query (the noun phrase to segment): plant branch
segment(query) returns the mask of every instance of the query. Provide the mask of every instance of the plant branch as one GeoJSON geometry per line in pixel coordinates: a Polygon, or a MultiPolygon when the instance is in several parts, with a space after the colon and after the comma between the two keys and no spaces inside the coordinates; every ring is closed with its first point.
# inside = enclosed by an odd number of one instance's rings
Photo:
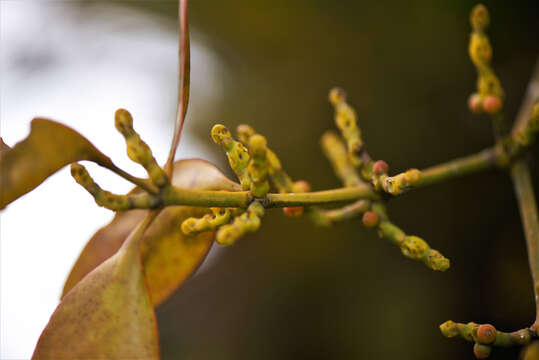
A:
{"type": "MultiPolygon", "coordinates": [[[[149,194],[137,194],[138,198],[131,202],[128,208],[114,209],[116,211],[137,208],[152,208],[166,206],[185,205],[209,207],[235,207],[246,208],[255,199],[248,191],[236,192],[191,190],[168,186],[164,188],[158,193],[154,186],[145,179],[136,178],[124,172],[113,165],[109,165],[108,168],[144,189],[148,190],[149,194]]],[[[372,200],[380,200],[382,195],[369,184],[360,183],[354,186],[316,192],[298,193],[268,193],[265,198],[259,199],[266,208],[278,207],[327,205],[352,202],[363,199],[372,200]]],[[[422,170],[420,180],[413,188],[428,186],[489,169],[499,164],[500,157],[505,157],[497,147],[486,149],[476,154],[454,160],[422,170]]],[[[398,195],[404,192],[393,194],[398,195]]]]}
{"type": "Polygon", "coordinates": [[[332,225],[337,222],[351,219],[364,213],[370,209],[371,205],[371,201],[363,199],[354,202],[343,207],[329,210],[320,210],[313,212],[309,212],[310,217],[314,221],[316,225],[323,226],[328,226],[332,225]]]}
{"type": "Polygon", "coordinates": [[[520,159],[513,164],[511,168],[511,175],[519,204],[521,217],[526,239],[528,256],[529,260],[532,277],[534,285],[534,290],[536,305],[536,319],[532,327],[535,331],[539,325],[539,220],[537,206],[535,202],[535,197],[531,179],[530,171],[528,166],[524,159],[520,159]]]}
{"type": "Polygon", "coordinates": [[[496,150],[495,148],[488,148],[478,153],[452,160],[448,162],[437,165],[421,170],[421,175],[416,187],[423,187],[460,177],[467,175],[472,174],[486,170],[495,166],[497,157],[496,150]]]}
{"type": "Polygon", "coordinates": [[[526,128],[530,120],[530,113],[532,108],[534,104],[539,98],[539,58],[535,65],[534,70],[526,91],[525,97],[516,118],[512,131],[513,136],[523,132],[526,128]]]}
{"type": "Polygon", "coordinates": [[[488,345],[483,341],[482,337],[486,337],[478,330],[482,325],[472,322],[466,324],[462,323],[456,323],[450,320],[440,325],[440,329],[443,335],[448,338],[460,337],[467,341],[474,342],[487,345],[501,347],[508,347],[518,345],[524,345],[530,343],[531,340],[537,337],[536,333],[532,330],[528,329],[522,329],[510,333],[494,330],[491,335],[492,339],[488,339],[488,345]]]}
{"type": "MultiPolygon", "coordinates": [[[[529,167],[524,159],[519,159],[512,164],[511,169],[511,175],[518,201],[527,245],[528,256],[533,283],[536,306],[536,318],[532,327],[535,331],[539,326],[539,218],[529,167]]],[[[520,134],[525,134],[532,120],[536,114],[531,115],[534,104],[539,97],[539,61],[538,61],[531,79],[526,93],[512,130],[512,134],[513,138],[518,138],[520,134]]]]}
{"type": "Polygon", "coordinates": [[[253,200],[259,200],[265,208],[300,206],[304,206],[327,205],[350,202],[360,199],[378,199],[379,195],[368,185],[364,185],[353,187],[329,190],[316,192],[300,193],[269,193],[263,198],[255,198],[247,191],[235,192],[213,191],[190,190],[174,187],[169,187],[163,190],[161,197],[161,206],[181,205],[223,207],[237,207],[246,208],[253,200]]]}

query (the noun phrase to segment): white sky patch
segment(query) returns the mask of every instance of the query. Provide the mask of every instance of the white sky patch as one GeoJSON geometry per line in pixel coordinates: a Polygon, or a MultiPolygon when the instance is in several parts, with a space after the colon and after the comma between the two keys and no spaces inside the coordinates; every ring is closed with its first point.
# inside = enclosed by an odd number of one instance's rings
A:
{"type": "MultiPolygon", "coordinates": [[[[175,110],[177,81],[177,38],[168,19],[147,16],[131,9],[103,4],[81,5],[74,2],[3,1],[0,6],[0,134],[11,147],[28,135],[31,118],[38,116],[51,118],[72,127],[80,132],[124,169],[138,176],[146,176],[142,168],[127,159],[123,137],[114,129],[114,111],[122,106],[133,114],[135,127],[152,149],[159,163],[164,163],[170,144],[175,110]]],[[[112,218],[112,212],[98,207],[86,191],[76,184],[66,168],[51,177],[35,190],[10,205],[0,215],[0,359],[29,359],[39,336],[57,305],[63,284],[70,269],[86,242],[96,230],[112,218]]],[[[214,53],[194,33],[191,40],[192,67],[191,98],[187,124],[194,119],[210,116],[223,91],[220,64],[214,53]]],[[[120,193],[126,192],[133,186],[117,176],[90,163],[85,162],[91,174],[104,189],[120,193]]],[[[186,131],[183,135],[178,158],[194,157],[209,158],[186,131]]]]}

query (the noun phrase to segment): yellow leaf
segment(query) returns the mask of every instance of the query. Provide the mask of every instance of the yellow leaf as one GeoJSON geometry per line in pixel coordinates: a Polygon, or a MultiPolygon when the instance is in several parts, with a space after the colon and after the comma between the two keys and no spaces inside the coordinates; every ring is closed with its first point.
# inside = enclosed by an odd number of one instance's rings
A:
{"type": "Polygon", "coordinates": [[[33,359],[150,359],[159,359],[159,349],[157,323],[141,267],[139,249],[141,237],[151,219],[145,218],[127,239],[124,244],[115,254],[89,274],[63,298],[40,337],[33,355],[33,359]]]}
{"type": "MultiPolygon", "coordinates": [[[[167,299],[198,267],[207,254],[213,242],[214,232],[202,233],[192,237],[187,237],[181,230],[181,224],[186,218],[202,216],[207,210],[202,208],[183,206],[175,206],[164,209],[148,229],[143,237],[141,250],[142,260],[152,302],[157,306],[167,299]]],[[[143,219],[147,210],[132,210],[130,211],[117,213],[111,222],[96,232],[83,250],[71,271],[65,284],[62,296],[63,298],[83,277],[118,250],[133,227],[143,219]]],[[[217,168],[210,163],[199,159],[190,159],[177,161],[174,166],[173,184],[178,187],[208,190],[217,190],[240,191],[240,185],[226,178],[217,168]]],[[[141,191],[137,189],[132,191],[141,191]]]]}
{"type": "Polygon", "coordinates": [[[36,118],[32,121],[30,134],[27,138],[16,144],[12,149],[7,150],[3,147],[0,159],[0,210],[13,201],[32,190],[52,174],[66,165],[79,160],[89,160],[105,166],[112,166],[111,160],[97,149],[84,137],[69,127],[47,119],[36,118]]]}

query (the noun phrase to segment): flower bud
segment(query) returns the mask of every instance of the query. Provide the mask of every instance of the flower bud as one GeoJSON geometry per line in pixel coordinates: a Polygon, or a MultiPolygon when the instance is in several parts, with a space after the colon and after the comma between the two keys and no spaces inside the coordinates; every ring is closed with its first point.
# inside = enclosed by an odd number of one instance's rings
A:
{"type": "Polygon", "coordinates": [[[331,104],[335,105],[343,102],[346,98],[346,94],[343,89],[336,87],[330,90],[329,96],[329,100],[331,104]]]}
{"type": "Polygon", "coordinates": [[[473,348],[474,354],[477,359],[485,359],[489,357],[492,349],[491,348],[490,346],[477,343],[476,343],[473,348]]]}
{"type": "Polygon", "coordinates": [[[287,217],[291,218],[295,218],[300,217],[303,213],[304,208],[302,207],[285,207],[284,209],[283,207],[283,212],[287,217]]]}
{"type": "Polygon", "coordinates": [[[469,110],[473,113],[481,113],[483,109],[483,105],[481,97],[479,93],[474,93],[469,96],[468,100],[468,104],[469,110]]]}
{"type": "Polygon", "coordinates": [[[299,180],[299,181],[294,182],[293,187],[294,185],[294,191],[297,192],[302,192],[302,193],[311,191],[311,187],[309,183],[307,181],[303,180],[299,180]]]}
{"type": "Polygon", "coordinates": [[[379,218],[377,214],[373,211],[368,211],[363,214],[362,221],[364,226],[370,228],[377,226],[379,222],[379,218]]]}
{"type": "Polygon", "coordinates": [[[384,161],[383,160],[379,160],[375,162],[373,166],[373,173],[376,175],[380,175],[388,172],[389,168],[388,164],[384,161]]]}
{"type": "Polygon", "coordinates": [[[494,114],[498,113],[501,109],[502,107],[502,103],[500,97],[493,95],[489,95],[487,96],[486,96],[483,102],[483,107],[484,111],[490,114],[494,114]]]}
{"type": "Polygon", "coordinates": [[[477,339],[479,343],[487,345],[491,344],[495,341],[497,332],[495,327],[492,325],[488,324],[484,324],[480,326],[479,327],[477,331],[477,339]]]}
{"type": "Polygon", "coordinates": [[[487,8],[482,4],[477,4],[472,10],[470,17],[470,21],[473,28],[477,31],[484,31],[488,25],[490,20],[489,19],[489,14],[487,8]]]}

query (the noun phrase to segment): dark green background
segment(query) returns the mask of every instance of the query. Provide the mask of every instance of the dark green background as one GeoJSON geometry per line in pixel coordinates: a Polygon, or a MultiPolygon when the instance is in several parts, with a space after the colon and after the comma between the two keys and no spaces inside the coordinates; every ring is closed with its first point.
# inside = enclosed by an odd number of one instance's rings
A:
{"type": "MultiPolygon", "coordinates": [[[[403,257],[395,246],[362,228],[358,219],[327,229],[317,229],[305,219],[289,220],[278,210],[268,212],[258,233],[245,237],[236,246],[226,249],[211,269],[193,279],[158,310],[163,358],[175,359],[472,359],[472,344],[443,338],[437,326],[445,320],[491,322],[502,330],[514,330],[530,325],[534,316],[533,295],[520,220],[511,183],[506,173],[492,171],[413,192],[389,203],[391,218],[411,234],[418,234],[452,260],[452,268],[446,273],[434,273],[421,264],[403,257]]],[[[371,156],[386,160],[394,173],[412,167],[424,167],[477,151],[493,143],[489,119],[468,114],[465,100],[475,87],[475,72],[467,56],[468,13],[475,2],[462,1],[242,0],[192,0],[190,10],[192,27],[206,37],[224,61],[227,79],[224,98],[212,119],[195,119],[199,137],[211,147],[209,131],[213,123],[222,123],[232,128],[241,123],[249,123],[266,136],[292,178],[308,180],[316,190],[340,186],[319,148],[319,136],[333,126],[331,109],[327,101],[328,90],[335,85],[345,88],[357,112],[371,156]]],[[[539,14],[536,1],[497,1],[485,3],[491,11],[492,25],[489,32],[494,49],[494,65],[507,92],[506,106],[508,118],[513,119],[539,51],[539,14]]],[[[175,2],[154,2],[121,3],[176,16],[175,2]]],[[[517,350],[496,350],[491,359],[516,359],[517,350]]],[[[537,185],[537,156],[531,160],[537,185]]],[[[219,168],[228,169],[223,155],[219,168]]]]}

